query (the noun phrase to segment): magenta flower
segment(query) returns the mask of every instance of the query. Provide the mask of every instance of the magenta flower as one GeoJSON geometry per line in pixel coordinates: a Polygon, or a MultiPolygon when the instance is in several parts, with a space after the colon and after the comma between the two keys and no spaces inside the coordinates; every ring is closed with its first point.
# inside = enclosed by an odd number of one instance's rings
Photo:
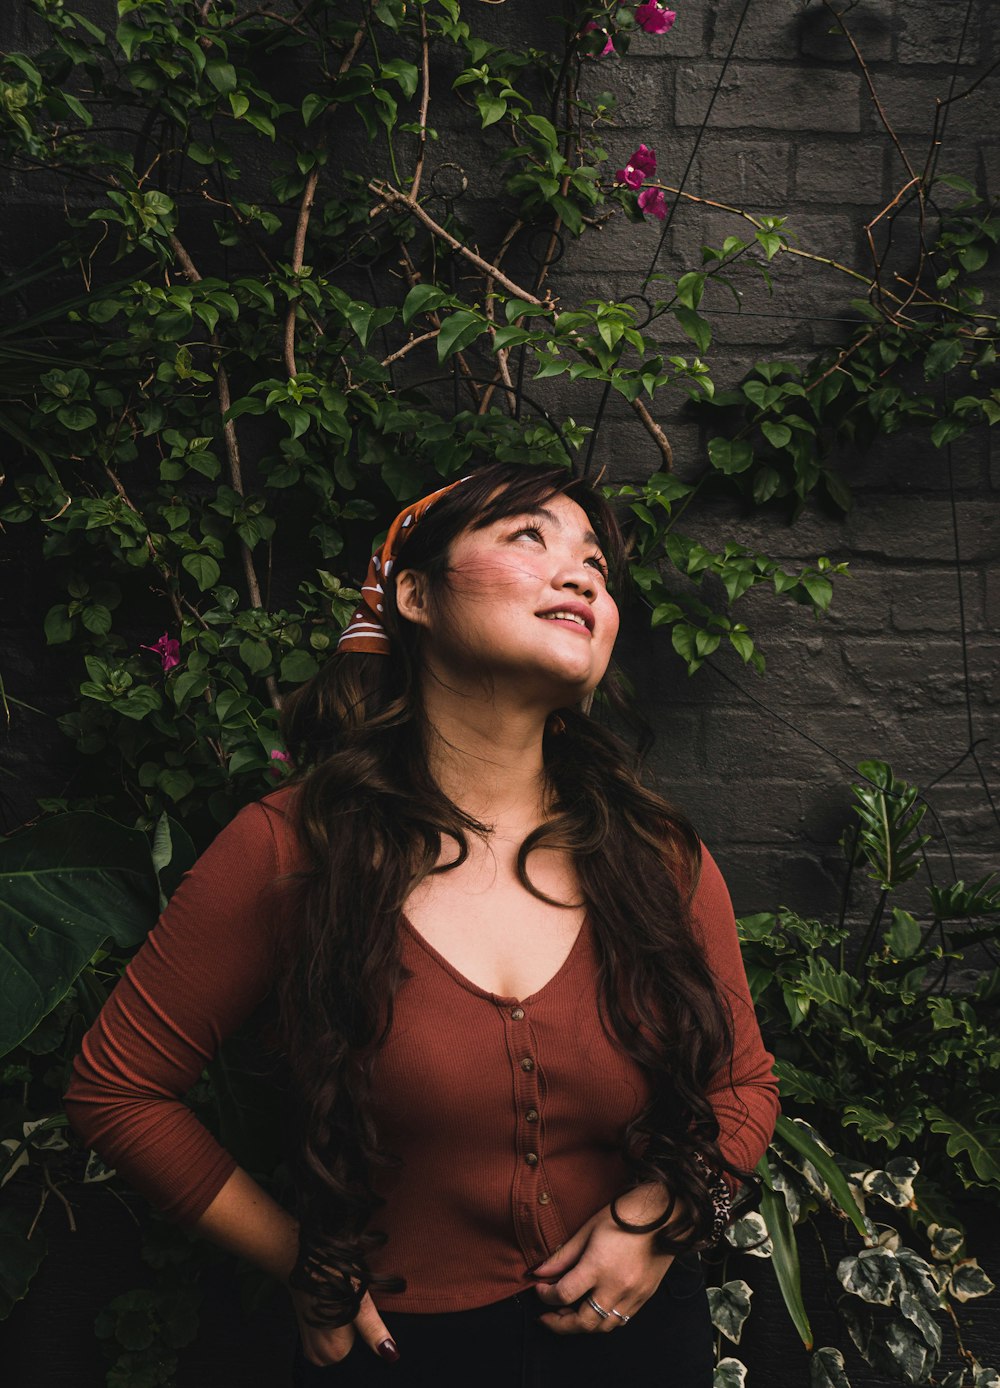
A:
{"type": "Polygon", "coordinates": [[[291,759],[288,752],[273,748],[270,753],[270,759],[272,763],[286,763],[284,770],[278,765],[272,765],[268,770],[268,775],[273,782],[279,782],[287,772],[292,770],[291,759]]]}
{"type": "Polygon", "coordinates": [[[645,180],[654,176],[656,172],[656,159],[655,152],[642,143],[632,155],[624,168],[616,171],[615,180],[633,189],[639,189],[645,180]]]}
{"type": "MultiPolygon", "coordinates": [[[[600,31],[606,38],[606,43],[599,56],[603,57],[615,52],[613,37],[608,34],[606,30],[600,29],[600,31]]],[[[599,30],[599,27],[595,21],[591,20],[584,25],[584,33],[599,30]]]]}
{"type": "Polygon", "coordinates": [[[677,17],[675,12],[661,5],[654,0],[645,0],[637,9],[635,13],[635,21],[645,32],[656,35],[667,33],[673,26],[677,17]]]}
{"type": "Polygon", "coordinates": [[[180,644],[178,640],[169,637],[169,633],[164,633],[154,645],[141,645],[140,649],[148,650],[155,654],[159,655],[163,672],[166,673],[180,664],[180,644]]]}
{"type": "Polygon", "coordinates": [[[643,212],[660,220],[665,220],[667,213],[667,208],[663,189],[652,187],[646,187],[639,193],[638,204],[643,212]]]}

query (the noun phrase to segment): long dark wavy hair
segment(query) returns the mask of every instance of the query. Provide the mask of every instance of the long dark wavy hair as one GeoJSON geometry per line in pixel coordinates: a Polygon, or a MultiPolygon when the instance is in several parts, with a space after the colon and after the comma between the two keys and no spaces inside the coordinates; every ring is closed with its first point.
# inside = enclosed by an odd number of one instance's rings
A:
{"type": "MultiPolygon", "coordinates": [[[[384,619],[395,654],[336,653],[286,704],[282,727],[298,780],[294,816],[310,867],[301,877],[301,937],[278,984],[279,1030],[296,1098],[301,1141],[295,1156],[301,1247],[290,1285],[313,1295],[313,1323],[333,1326],[351,1321],[367,1288],[402,1289],[402,1278],[372,1278],[368,1259],[386,1240],[378,1230],[372,1171],[395,1160],[381,1145],[369,1098],[372,1063],[392,1026],[395,993],[402,982],[397,925],[406,899],[422,878],[465,861],[470,836],[490,833],[442,793],[429,771],[421,700],[421,630],[398,615],[392,578],[386,584],[384,619]],[[459,846],[445,867],[437,867],[445,837],[459,846]]],[[[648,1076],[653,1097],[623,1135],[623,1150],[636,1184],[658,1180],[687,1201],[689,1213],[680,1227],[656,1235],[662,1252],[677,1252],[706,1242],[714,1218],[705,1165],[753,1183],[754,1177],[729,1165],[717,1147],[718,1124],[704,1093],[711,1077],[732,1060],[732,1020],[690,929],[689,906],[700,866],[700,843],[687,821],[640,781],[631,753],[608,728],[576,707],[561,709],[547,727],[542,746],[551,813],[521,844],[516,867],[525,890],[548,900],[530,881],[530,854],[542,844],[571,853],[600,958],[599,999],[605,1026],[648,1076]]],[[[561,492],[582,506],[599,540],[616,593],[626,577],[623,538],[615,515],[599,492],[560,468],[494,463],[485,466],[440,499],[415,526],[397,566],[424,572],[431,601],[448,583],[450,547],[459,534],[529,510],[561,492]]],[[[618,699],[613,675],[604,684],[611,705],[618,699]]]]}

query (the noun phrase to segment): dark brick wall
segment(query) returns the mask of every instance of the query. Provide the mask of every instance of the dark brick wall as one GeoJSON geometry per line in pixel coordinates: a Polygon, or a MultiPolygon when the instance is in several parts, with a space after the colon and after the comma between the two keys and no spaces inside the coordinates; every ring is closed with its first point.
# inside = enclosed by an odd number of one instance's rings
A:
{"type": "MultiPolygon", "coordinates": [[[[847,521],[812,507],[795,526],[721,502],[701,511],[695,524],[708,537],[736,538],[796,564],[821,553],[850,562],[852,579],[839,581],[830,618],[818,622],[794,606],[753,595],[742,604],[768,656],[768,673],[759,679],[723,652],[693,680],[684,675],[664,635],[650,635],[637,617],[623,643],[624,661],[660,734],[653,765],[663,785],[689,811],[718,857],[742,912],[785,902],[805,912],[829,910],[842,865],[837,840],[846,819],[848,770],[864,757],[887,758],[904,777],[937,782],[933,802],[970,878],[991,868],[1000,834],[971,760],[949,773],[975,736],[987,775],[996,779],[995,719],[1000,615],[998,469],[984,429],[953,447],[954,517],[947,457],[922,438],[896,437],[867,454],[839,460],[858,502],[847,521]],[[959,571],[965,605],[969,674],[967,702],[959,621],[959,571]]],[[[624,160],[640,138],[656,148],[663,180],[676,185],[691,159],[687,191],[755,213],[787,213],[800,248],[864,269],[863,228],[907,180],[902,156],[885,133],[856,60],[820,2],[753,0],[747,9],[736,0],[680,8],[677,25],[667,37],[636,36],[628,58],[594,61],[584,76],[589,89],[615,88],[620,98],[619,128],[606,136],[613,161],[624,160]],[[708,128],[699,129],[715,92],[708,128]]],[[[942,5],[926,0],[862,0],[849,17],[887,118],[915,169],[924,166],[936,100],[964,90],[990,67],[994,43],[985,0],[942,5]]],[[[820,348],[843,340],[856,285],[823,265],[783,255],[776,264],[774,293],[748,279],[740,307],[718,295],[705,302],[715,331],[711,359],[720,386],[739,380],[756,358],[807,360],[820,348]]],[[[657,244],[658,224],[635,226],[620,217],[566,249],[551,282],[565,300],[636,293],[657,244]]],[[[995,81],[987,80],[947,111],[939,165],[996,194],[995,81]]],[[[0,257],[13,269],[35,248],[53,207],[54,189],[20,177],[9,185],[0,222],[0,257]]],[[[8,688],[55,711],[64,674],[61,662],[32,645],[15,613],[4,642],[8,688]]],[[[701,204],[679,203],[657,268],[674,274],[698,264],[700,246],[746,228],[739,219],[701,204]]],[[[620,400],[611,405],[595,455],[615,479],[641,476],[657,465],[648,439],[620,400]]],[[[16,803],[65,769],[66,748],[36,725],[10,748],[21,780],[16,803]]],[[[697,472],[705,436],[680,397],[657,404],[682,477],[697,472]]],[[[556,37],[545,14],[504,5],[474,14],[502,42],[556,37]]],[[[535,394],[586,421],[595,401],[584,387],[549,382],[535,394]]],[[[497,226],[496,204],[472,193],[462,206],[488,248],[497,226]]],[[[15,5],[0,11],[0,42],[13,48],[31,40],[25,10],[15,5]]],[[[467,127],[459,136],[460,156],[481,188],[487,144],[467,127]]],[[[898,224],[887,268],[908,272],[913,238],[898,224]]],[[[444,133],[468,123],[459,112],[439,105],[434,119],[444,133]]],[[[14,581],[27,607],[32,601],[27,558],[14,581]]],[[[267,171],[250,171],[242,196],[264,188],[267,171]]],[[[107,22],[108,0],[89,0],[88,11],[107,22]]]]}
{"type": "MultiPolygon", "coordinates": [[[[981,764],[997,795],[1000,644],[1000,469],[984,431],[953,448],[953,498],[946,455],[921,438],[899,437],[840,463],[858,498],[848,520],[812,507],[793,528],[721,501],[699,513],[698,530],[755,545],[794,564],[821,553],[850,562],[853,578],[839,582],[831,615],[822,622],[773,599],[745,599],[743,607],[769,658],[767,675],[758,679],[727,654],[690,680],[671,653],[668,639],[632,619],[622,641],[623,664],[636,678],[641,704],[660,732],[652,765],[661,784],[690,812],[731,882],[738,911],[764,909],[782,902],[811,914],[835,908],[843,858],[836,843],[847,819],[849,769],[864,757],[885,758],[905,777],[935,785],[931,798],[967,881],[995,867],[1000,833],[975,766],[962,753],[978,738],[981,764]],[[958,582],[965,604],[969,677],[964,681],[958,582]]],[[[595,89],[614,85],[622,96],[620,128],[606,139],[614,160],[624,159],[640,139],[656,147],[665,182],[676,183],[694,153],[688,191],[753,212],[787,213],[804,249],[864,267],[862,229],[906,180],[902,159],[885,134],[852,54],[817,1],[752,0],[735,42],[743,1],[678,2],[679,22],[667,38],[637,37],[628,59],[592,63],[585,80],[595,89]],[[709,124],[699,141],[699,126],[725,66],[709,124]]],[[[888,118],[916,168],[925,161],[936,100],[972,85],[997,56],[989,0],[860,0],[850,17],[888,118]]],[[[774,295],[748,287],[741,310],[713,299],[713,364],[719,385],[737,381],[759,357],[807,361],[817,349],[842,340],[852,288],[833,270],[784,257],[777,266],[774,295]]],[[[552,283],[567,300],[638,291],[657,240],[657,225],[633,226],[620,218],[566,250],[552,283]]],[[[28,556],[16,560],[6,539],[5,583],[19,601],[4,620],[2,667],[10,689],[32,702],[58,708],[64,665],[33,643],[22,617],[34,601],[28,556]]],[[[997,196],[996,78],[950,107],[939,164],[997,196]]],[[[21,264],[61,207],[52,188],[21,179],[7,184],[0,219],[0,269],[21,264]]],[[[685,203],[673,219],[659,268],[676,273],[697,263],[699,246],[740,229],[725,213],[685,203]]],[[[647,474],[657,462],[630,411],[613,404],[596,455],[615,479],[647,474]]],[[[66,750],[36,722],[24,722],[11,750],[23,793],[50,788],[66,750]]],[[[681,477],[696,472],[705,437],[679,398],[659,406],[681,477]]],[[[512,0],[501,7],[470,6],[474,22],[518,42],[529,24],[545,37],[543,8],[512,0]]],[[[770,1340],[756,1351],[758,1384],[805,1381],[806,1366],[787,1376],[775,1367],[795,1346],[770,1340]]],[[[0,46],[17,48],[26,38],[25,6],[0,5],[0,46]]],[[[543,396],[585,420],[583,391],[549,385],[543,396]]],[[[493,177],[482,165],[486,144],[473,134],[462,146],[475,184],[493,177]]],[[[491,203],[470,210],[488,252],[497,223],[491,203]]],[[[975,1307],[977,1350],[987,1351],[995,1311],[975,1307]]],[[[891,267],[905,273],[913,241],[904,226],[894,248],[891,267]]],[[[80,9],[108,18],[109,0],[80,0],[80,9]]],[[[776,1309],[754,1332],[777,1334],[783,1314],[776,1309]]],[[[437,122],[444,132],[459,118],[443,113],[437,122]]]]}

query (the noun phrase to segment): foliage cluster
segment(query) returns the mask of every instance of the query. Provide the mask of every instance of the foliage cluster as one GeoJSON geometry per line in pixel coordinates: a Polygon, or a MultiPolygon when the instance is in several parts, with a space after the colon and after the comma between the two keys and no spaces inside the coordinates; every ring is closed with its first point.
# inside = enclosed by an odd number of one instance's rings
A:
{"type": "MultiPolygon", "coordinates": [[[[944,1351],[940,1313],[993,1291],[993,1283],[966,1250],[959,1203],[965,1195],[996,1201],[1000,1188],[1000,1044],[998,1040],[1000,969],[994,950],[1000,939],[1000,883],[993,880],[937,882],[932,865],[935,842],[923,831],[928,802],[880,761],[860,765],[863,782],[853,785],[855,824],[842,838],[848,864],[840,912],[834,920],[804,919],[787,910],[744,917],[739,928],[748,976],[781,1083],[783,1117],[763,1171],[767,1187],[761,1215],[749,1215],[730,1230],[731,1243],[773,1256],[794,1319],[807,1344],[812,1336],[797,1285],[794,1226],[831,1210],[864,1241],[861,1248],[845,1247],[835,1270],[842,1292],[837,1306],[853,1343],[875,1368],[910,1383],[931,1383],[944,1351]],[[846,926],[853,879],[862,869],[875,901],[861,934],[846,926]],[[924,910],[896,905],[924,878],[924,910]],[[912,1241],[927,1246],[930,1262],[909,1246],[912,1241]],[[986,950],[986,969],[970,968],[986,950]]],[[[734,1322],[744,1293],[735,1285],[719,1302],[716,1324],[736,1342],[750,1304],[734,1322]]],[[[950,1385],[986,1382],[990,1373],[973,1364],[943,1378],[950,1385]]],[[[837,1372],[813,1357],[816,1381],[846,1384],[842,1359],[837,1372]]]]}
{"type": "MultiPolygon", "coordinates": [[[[804,369],[765,362],[737,393],[715,393],[710,362],[712,304],[789,255],[802,256],[781,216],[753,217],[733,207],[734,233],[677,274],[652,267],[641,293],[620,301],[561,302],[551,292],[551,270],[564,240],[588,234],[612,215],[642,216],[609,92],[588,96],[600,58],[593,46],[611,11],[582,4],[565,22],[562,50],[510,49],[477,35],[455,0],[382,0],[364,9],[328,0],[299,9],[245,12],[232,0],[197,7],[177,0],[121,0],[108,30],[58,0],[35,0],[37,49],[4,55],[0,67],[0,149],[16,169],[58,181],[71,208],[58,254],[78,282],[61,302],[40,291],[58,265],[48,258],[5,286],[13,309],[0,333],[3,426],[26,460],[8,479],[0,521],[34,527],[55,592],[44,630],[80,667],[78,703],[60,719],[91,771],[75,789],[122,814],[200,813],[206,805],[217,824],[268,783],[281,693],[312,675],[352,608],[351,582],[376,519],[480,457],[523,457],[592,469],[609,396],[632,408],[652,456],[610,487],[632,511],[638,590],[692,672],[725,642],[760,669],[764,658],[732,606],[758,585],[821,613],[839,567],[821,557],[796,572],[725,537],[706,544],[683,525],[719,483],[736,486],[752,503],[798,509],[814,493],[846,508],[850,498],[832,463],[838,442],[920,420],[939,443],[1000,409],[980,374],[993,349],[975,279],[999,228],[970,203],[926,258],[938,283],[900,302],[859,271],[841,268],[868,288],[855,338],[842,353],[804,369]],[[477,126],[504,181],[498,200],[511,218],[484,255],[467,218],[461,136],[477,126]],[[687,399],[727,410],[702,462],[676,459],[659,417],[687,399]],[[579,406],[562,418],[547,405],[556,378],[579,406]],[[155,659],[161,632],[179,645],[172,664],[155,659]],[[950,401],[934,398],[934,380],[949,373],[950,401]],[[917,389],[906,374],[914,365],[931,384],[917,389]]],[[[614,7],[619,55],[626,50],[631,11],[614,7]]],[[[689,213],[703,201],[648,180],[689,213]]]]}

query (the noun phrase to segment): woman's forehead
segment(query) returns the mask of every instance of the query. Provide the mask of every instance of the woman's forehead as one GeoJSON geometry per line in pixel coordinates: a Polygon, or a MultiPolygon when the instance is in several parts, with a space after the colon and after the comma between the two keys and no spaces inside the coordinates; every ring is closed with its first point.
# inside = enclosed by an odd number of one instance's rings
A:
{"type": "Polygon", "coordinates": [[[583,543],[599,545],[600,541],[585,510],[573,499],[561,493],[555,493],[541,500],[528,502],[521,506],[513,506],[488,524],[488,528],[508,523],[513,519],[524,517],[540,520],[557,531],[566,532],[570,535],[577,534],[583,543]]]}

